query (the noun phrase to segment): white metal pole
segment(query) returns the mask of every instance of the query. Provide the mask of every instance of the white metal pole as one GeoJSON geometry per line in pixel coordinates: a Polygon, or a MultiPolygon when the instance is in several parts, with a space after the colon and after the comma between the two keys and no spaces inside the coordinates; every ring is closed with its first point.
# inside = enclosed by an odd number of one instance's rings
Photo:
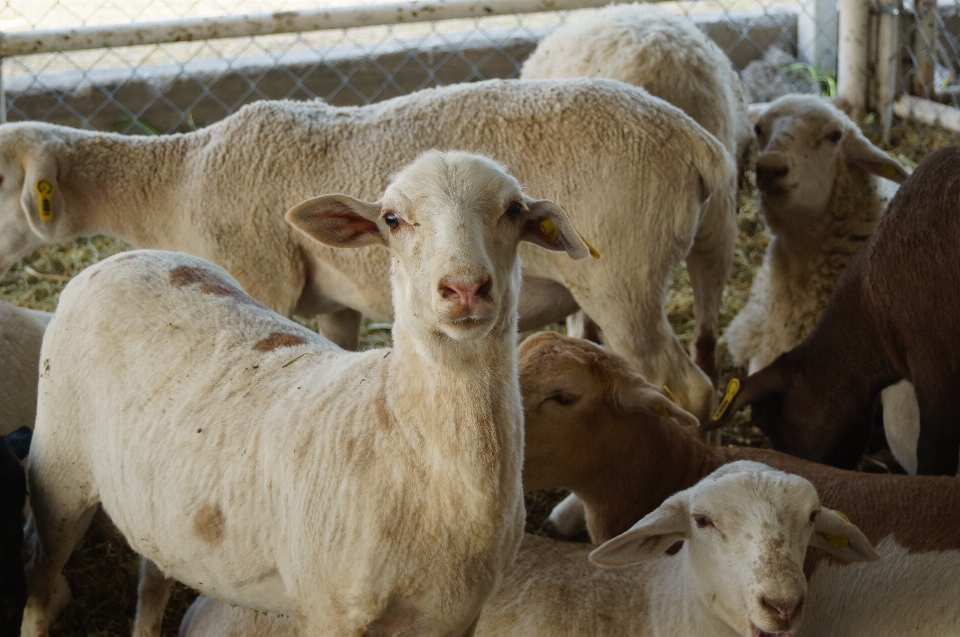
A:
{"type": "Polygon", "coordinates": [[[567,10],[606,6],[611,0],[425,0],[370,5],[194,19],[7,33],[0,40],[0,56],[7,56],[188,41],[314,31],[394,24],[567,10]]]}
{"type": "Polygon", "coordinates": [[[797,29],[797,40],[798,56],[801,60],[810,64],[823,73],[836,76],[837,62],[838,16],[837,0],[804,0],[799,7],[797,29]]]}
{"type": "Polygon", "coordinates": [[[893,113],[893,102],[896,91],[899,71],[900,14],[902,10],[902,0],[880,0],[877,34],[877,53],[875,106],[881,120],[884,143],[889,143],[889,139],[893,113]]]}
{"type": "Polygon", "coordinates": [[[840,35],[838,57],[838,95],[849,103],[851,112],[850,117],[858,122],[864,116],[866,108],[867,62],[867,40],[869,17],[869,4],[867,0],[841,0],[839,23],[840,35]]]}
{"type": "Polygon", "coordinates": [[[916,66],[912,84],[913,94],[931,97],[935,90],[934,86],[936,25],[937,0],[914,0],[917,21],[913,44],[916,66]]]}

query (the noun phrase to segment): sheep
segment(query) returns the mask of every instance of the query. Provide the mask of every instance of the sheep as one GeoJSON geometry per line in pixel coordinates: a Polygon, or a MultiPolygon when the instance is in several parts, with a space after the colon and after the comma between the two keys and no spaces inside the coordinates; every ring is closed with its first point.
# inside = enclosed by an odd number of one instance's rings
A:
{"type": "MultiPolygon", "coordinates": [[[[562,204],[603,258],[572,268],[552,256],[521,248],[525,278],[520,306],[523,330],[556,321],[582,307],[604,330],[608,345],[630,357],[651,379],[669,386],[681,404],[696,414],[708,417],[715,400],[712,384],[678,344],[663,312],[665,288],[675,266],[690,252],[726,254],[733,246],[705,242],[698,229],[709,221],[702,203],[731,177],[733,162],[719,143],[683,113],[640,89],[609,80],[584,79],[571,81],[490,81],[425,90],[369,106],[336,108],[321,102],[256,102],[214,125],[192,133],[151,138],[114,135],[32,123],[0,126],[0,177],[4,177],[0,215],[0,272],[35,245],[98,231],[117,236],[138,247],[185,251],[223,266],[258,300],[281,314],[319,314],[321,331],[343,347],[355,348],[361,313],[381,322],[393,319],[386,252],[375,248],[344,252],[309,242],[282,221],[285,210],[315,193],[345,190],[372,200],[382,192],[388,176],[430,147],[462,149],[486,154],[506,165],[529,190],[562,204]],[[53,193],[41,196],[34,186],[49,183],[53,193]],[[48,221],[40,217],[39,206],[49,209],[48,221]]],[[[726,280],[720,277],[705,286],[718,296],[726,280]]]]}
{"type": "MultiPolygon", "coordinates": [[[[840,276],[854,256],[872,234],[896,188],[910,175],[899,163],[871,144],[843,111],[827,101],[811,96],[789,95],[753,112],[761,152],[757,162],[758,205],[772,236],[763,265],[756,275],[748,303],[726,329],[726,340],[735,362],[754,373],[771,362],[780,354],[794,347],[812,330],[840,276]]],[[[894,456],[912,473],[916,473],[915,447],[919,421],[915,397],[908,382],[882,392],[885,428],[894,456]]]]}
{"type": "Polygon", "coordinates": [[[52,314],[18,307],[8,303],[0,302],[0,435],[5,435],[24,425],[32,427],[35,419],[41,341],[52,314]]]}
{"type": "MultiPolygon", "coordinates": [[[[720,469],[687,490],[677,493],[622,535],[597,548],[525,535],[517,558],[481,614],[476,634],[483,637],[642,636],[669,634],[710,635],[739,637],[803,632],[815,607],[804,601],[808,589],[801,569],[808,544],[821,547],[843,560],[874,560],[877,556],[862,534],[835,512],[820,506],[816,492],[808,481],[750,462],[738,462],[720,469]],[[845,548],[834,548],[826,534],[848,540],[845,548]],[[650,561],[634,568],[598,568],[592,563],[616,566],[650,561]]],[[[201,598],[191,607],[181,626],[180,637],[295,637],[293,622],[286,618],[263,616],[201,598]]]]}
{"type": "MultiPolygon", "coordinates": [[[[956,414],[960,412],[960,398],[955,389],[960,381],[960,348],[948,335],[956,308],[960,307],[960,281],[953,269],[960,233],[960,177],[956,170],[960,148],[954,145],[931,154],[899,189],[874,233],[843,274],[813,331],[798,345],[745,379],[727,414],[752,404],[752,419],[778,448],[805,458],[839,466],[853,466],[864,452],[872,419],[872,407],[881,390],[903,379],[913,383],[919,409],[920,430],[917,446],[917,473],[956,475],[960,458],[960,428],[956,424],[956,414]]],[[[723,425],[724,417],[713,424],[723,425]]]]}
{"type": "MultiPolygon", "coordinates": [[[[670,14],[658,7],[642,4],[609,6],[567,23],[542,40],[521,68],[520,79],[588,77],[607,77],[641,87],[681,109],[721,142],[729,154],[737,160],[741,170],[752,139],[751,125],[740,79],[724,52],[687,18],[670,14]]],[[[702,251],[696,248],[686,258],[690,280],[695,293],[695,315],[697,319],[690,352],[698,364],[715,383],[718,377],[715,347],[716,343],[721,289],[714,285],[715,280],[726,281],[729,277],[737,231],[737,180],[729,179],[710,201],[711,208],[698,232],[697,243],[706,246],[721,244],[730,248],[722,254],[712,249],[702,251]]],[[[574,315],[568,322],[568,334],[596,339],[583,317],[574,315]]]]}
{"type": "Polygon", "coordinates": [[[772,237],[762,265],[755,278],[747,305],[740,311],[724,333],[735,364],[746,366],[750,374],[771,363],[778,355],[799,343],[813,328],[839,278],[857,252],[871,236],[897,186],[909,176],[903,167],[866,139],[856,124],[836,106],[816,96],[787,94],[758,112],[755,129],[760,150],[756,167],[759,210],[772,237]]]}
{"type": "Polygon", "coordinates": [[[0,436],[0,637],[19,637],[23,611],[27,598],[27,589],[21,553],[24,521],[22,512],[26,501],[26,480],[21,460],[26,456],[29,449],[32,431],[29,427],[24,426],[5,436],[0,436]]]}
{"type": "Polygon", "coordinates": [[[27,572],[30,594],[23,621],[23,637],[47,635],[50,590],[69,555],[80,518],[99,502],[132,547],[168,579],[154,591],[141,586],[135,635],[156,635],[173,577],[214,597],[256,609],[296,614],[302,636],[374,634],[472,635],[480,607],[517,551],[524,521],[521,485],[522,416],[516,367],[517,299],[521,282],[517,245],[523,240],[582,260],[590,251],[557,203],[529,198],[499,163],[468,153],[429,151],[398,174],[375,204],[338,194],[308,200],[287,212],[289,222],[308,237],[331,247],[387,246],[391,262],[391,285],[396,312],[392,349],[349,352],[257,303],[221,268],[193,256],[141,250],[113,257],[84,271],[66,287],[44,341],[36,430],[28,473],[33,509],[27,572]]]}

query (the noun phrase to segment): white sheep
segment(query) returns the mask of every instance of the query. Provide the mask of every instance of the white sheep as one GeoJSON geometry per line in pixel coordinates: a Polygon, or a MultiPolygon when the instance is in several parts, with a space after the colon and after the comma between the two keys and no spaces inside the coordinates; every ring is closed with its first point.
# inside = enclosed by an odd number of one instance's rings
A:
{"type": "Polygon", "coordinates": [[[36,411],[40,350],[44,332],[53,314],[19,307],[8,303],[0,302],[0,435],[5,435],[24,425],[33,427],[36,411]]]}
{"type": "MultiPolygon", "coordinates": [[[[476,635],[487,637],[537,637],[693,635],[744,637],[804,632],[801,624],[818,610],[806,597],[808,588],[802,571],[808,544],[819,547],[845,561],[876,559],[876,554],[857,528],[829,509],[821,508],[815,489],[805,480],[753,462],[738,462],[723,467],[690,488],[672,496],[625,533],[590,552],[592,547],[525,536],[517,558],[482,611],[476,635]],[[591,561],[609,566],[646,563],[632,568],[600,569],[586,559],[589,552],[591,561]],[[826,536],[847,540],[845,548],[836,548],[826,536]]],[[[180,637],[296,637],[292,620],[259,615],[201,598],[191,607],[181,626],[180,637]]]]}
{"type": "MultiPolygon", "coordinates": [[[[740,79],[724,52],[686,17],[673,15],[660,8],[645,4],[611,5],[570,21],[542,40],[521,69],[520,79],[586,77],[607,77],[641,87],[681,109],[717,138],[738,162],[742,162],[752,140],[751,124],[740,79]]],[[[693,249],[687,259],[690,281],[695,293],[695,331],[690,350],[698,363],[714,381],[717,377],[716,344],[721,289],[715,286],[715,280],[726,281],[729,277],[737,231],[737,181],[730,178],[713,197],[704,223],[699,229],[697,243],[704,246],[723,245],[727,251],[693,249]]],[[[583,317],[568,320],[568,333],[584,337],[589,334],[582,326],[583,317]]]]}
{"type": "MultiPolygon", "coordinates": [[[[845,113],[823,99],[806,95],[787,95],[754,112],[760,152],[757,162],[757,181],[760,209],[772,237],[762,266],[754,280],[749,301],[728,327],[725,334],[733,359],[753,373],[769,364],[780,354],[793,348],[811,331],[843,271],[872,234],[890,198],[909,174],[899,163],[869,142],[845,113]]],[[[912,386],[905,380],[882,393],[885,427],[893,455],[912,473],[916,472],[916,441],[919,434],[919,414],[912,386]]]]}
{"type": "MultiPolygon", "coordinates": [[[[336,108],[321,102],[257,102],[216,124],[193,133],[152,138],[114,135],[39,124],[10,124],[0,127],[0,272],[36,245],[98,231],[115,235],[138,247],[177,250],[203,257],[225,268],[258,300],[281,314],[319,314],[321,331],[343,347],[356,346],[360,312],[378,321],[392,320],[387,253],[375,247],[343,252],[310,242],[283,222],[283,213],[298,202],[321,192],[347,191],[371,200],[381,195],[389,175],[429,148],[455,148],[486,154],[503,163],[531,191],[562,204],[603,258],[572,267],[555,256],[521,248],[525,278],[520,304],[521,328],[530,329],[559,319],[582,307],[604,330],[608,344],[640,366],[652,381],[670,386],[681,405],[705,418],[715,401],[710,382],[682,350],[663,313],[665,288],[674,268],[689,252],[726,254],[730,247],[698,238],[701,226],[712,223],[700,204],[730,178],[734,168],[724,148],[686,115],[641,90],[610,80],[571,81],[491,81],[426,90],[369,106],[336,108]],[[35,190],[38,183],[49,183],[53,194],[41,196],[35,190]]],[[[706,287],[718,296],[726,280],[719,276],[706,287]]]]}
{"type": "MultiPolygon", "coordinates": [[[[286,218],[308,237],[332,247],[386,246],[392,263],[390,279],[396,311],[392,348],[351,353],[257,303],[221,268],[184,254],[142,251],[116,256],[82,272],[64,291],[43,345],[37,423],[28,473],[34,516],[30,536],[33,554],[27,570],[30,593],[23,624],[23,637],[47,635],[49,593],[70,553],[81,517],[99,502],[133,548],[164,574],[211,596],[256,609],[295,614],[303,636],[376,634],[472,635],[480,607],[514,557],[522,532],[522,415],[516,368],[517,300],[522,277],[516,247],[524,240],[580,259],[589,251],[558,204],[524,196],[518,182],[492,160],[464,153],[432,151],[399,173],[376,204],[341,195],[323,195],[292,208],[286,218]]],[[[169,585],[142,592],[135,635],[156,635],[169,585]]]]}

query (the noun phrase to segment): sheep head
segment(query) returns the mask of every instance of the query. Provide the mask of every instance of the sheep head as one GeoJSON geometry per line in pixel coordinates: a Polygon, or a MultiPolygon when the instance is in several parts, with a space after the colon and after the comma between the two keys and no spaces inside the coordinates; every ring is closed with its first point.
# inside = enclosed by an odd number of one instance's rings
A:
{"type": "Polygon", "coordinates": [[[816,546],[846,561],[871,561],[879,558],[860,530],[835,512],[821,507],[815,488],[806,480],[751,461],[740,461],[723,466],[691,488],[673,495],[628,531],[596,548],[590,555],[591,561],[604,566],[625,566],[658,557],[678,542],[685,542],[679,557],[682,582],[695,601],[743,637],[787,636],[800,628],[807,585],[802,568],[808,545],[816,546]]]}
{"type": "Polygon", "coordinates": [[[386,246],[392,253],[392,286],[398,326],[459,341],[483,338],[496,325],[505,326],[508,319],[514,321],[521,274],[516,250],[520,241],[529,241],[551,250],[566,251],[573,259],[587,258],[590,250],[573,228],[568,216],[556,203],[525,196],[517,180],[508,174],[504,167],[487,158],[462,152],[428,151],[394,177],[380,201],[371,203],[340,195],[324,195],[300,204],[286,214],[289,222],[320,243],[336,247],[386,246]],[[410,317],[416,317],[415,325],[400,325],[410,317]]]}

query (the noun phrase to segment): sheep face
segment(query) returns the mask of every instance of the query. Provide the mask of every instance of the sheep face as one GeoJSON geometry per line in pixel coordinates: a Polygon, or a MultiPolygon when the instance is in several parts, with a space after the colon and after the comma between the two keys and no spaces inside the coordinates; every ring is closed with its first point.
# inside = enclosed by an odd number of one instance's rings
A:
{"type": "Polygon", "coordinates": [[[415,316],[417,325],[405,326],[460,341],[481,338],[515,314],[521,274],[516,250],[522,239],[550,249],[567,251],[573,258],[586,258],[589,250],[572,226],[565,212],[553,202],[533,200],[522,193],[519,183],[498,164],[486,158],[465,153],[429,151],[397,175],[377,203],[369,203],[336,194],[308,201],[288,213],[289,221],[320,242],[340,247],[384,245],[392,252],[393,300],[398,317],[415,316]]]}
{"type": "Polygon", "coordinates": [[[754,128],[760,150],[756,170],[757,183],[763,212],[770,227],[777,234],[806,227],[814,221],[833,195],[834,185],[841,171],[862,170],[902,183],[907,175],[903,167],[869,142],[854,123],[840,110],[823,99],[807,95],[787,95],[771,103],[756,119],[754,128]]]}
{"type": "Polygon", "coordinates": [[[526,339],[518,349],[519,374],[525,414],[525,456],[523,470],[523,481],[526,491],[562,485],[575,490],[596,473],[596,468],[609,461],[609,450],[620,448],[631,431],[668,419],[687,426],[697,426],[696,418],[679,407],[633,370],[625,360],[586,340],[571,338],[552,332],[541,332],[526,339]]]}
{"type": "Polygon", "coordinates": [[[801,567],[808,545],[813,544],[847,560],[872,560],[878,557],[859,530],[828,509],[822,509],[815,489],[807,480],[775,470],[755,462],[741,461],[725,465],[691,488],[676,494],[622,535],[600,546],[589,556],[593,562],[609,566],[621,566],[657,557],[677,542],[684,541],[680,557],[688,592],[711,614],[745,637],[786,635],[800,629],[807,584],[801,567]]]}
{"type": "Polygon", "coordinates": [[[35,124],[7,124],[0,127],[0,275],[34,248],[58,238],[54,231],[63,211],[63,197],[58,184],[59,166],[51,147],[56,141],[43,134],[43,128],[35,124]]]}

